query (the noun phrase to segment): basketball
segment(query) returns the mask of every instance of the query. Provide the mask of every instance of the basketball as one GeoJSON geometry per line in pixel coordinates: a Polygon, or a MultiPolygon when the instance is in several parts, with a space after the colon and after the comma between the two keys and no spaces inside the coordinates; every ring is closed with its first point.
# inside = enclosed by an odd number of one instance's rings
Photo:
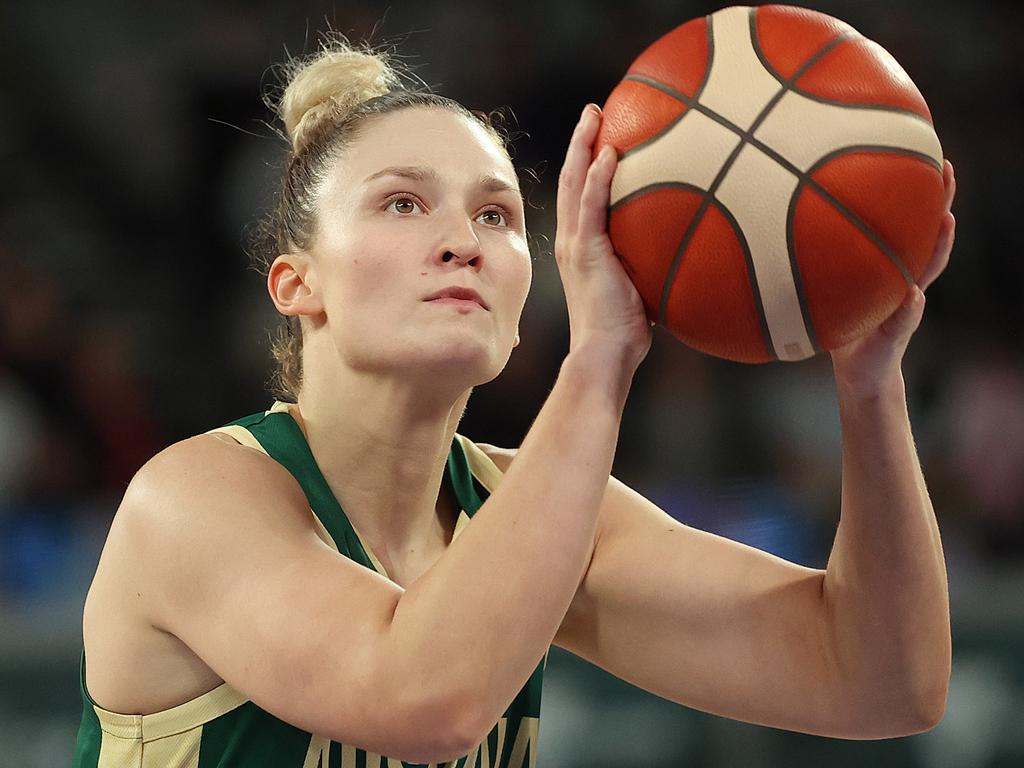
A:
{"type": "Polygon", "coordinates": [[[609,203],[609,237],[642,298],[649,317],[691,347],[714,356],[742,362],[796,361],[843,346],[875,328],[897,309],[930,260],[944,211],[943,154],[926,101],[904,70],[886,50],[838,19],[800,7],[730,7],[679,26],[652,44],[634,62],[608,98],[594,152],[611,143],[619,157],[609,203]]]}

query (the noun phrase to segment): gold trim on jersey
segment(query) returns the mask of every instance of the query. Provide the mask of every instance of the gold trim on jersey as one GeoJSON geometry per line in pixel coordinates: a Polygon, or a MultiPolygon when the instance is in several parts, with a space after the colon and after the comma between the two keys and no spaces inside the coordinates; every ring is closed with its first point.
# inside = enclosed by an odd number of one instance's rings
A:
{"type": "Polygon", "coordinates": [[[311,739],[303,765],[303,768],[320,768],[323,766],[327,766],[329,761],[331,740],[326,736],[313,735],[311,739]]]}
{"type": "MultiPolygon", "coordinates": [[[[455,437],[464,451],[471,473],[489,493],[493,493],[501,480],[502,472],[488,456],[471,440],[457,433],[455,437]]],[[[246,428],[239,425],[230,425],[209,430],[206,434],[221,433],[228,435],[241,444],[269,455],[253,434],[246,428]]],[[[390,575],[358,529],[349,518],[349,524],[375,569],[390,580],[390,575]]],[[[337,552],[339,548],[314,512],[313,517],[318,536],[337,552]]],[[[461,510],[453,532],[452,541],[462,532],[471,519],[465,510],[461,510]]],[[[275,401],[265,413],[290,413],[290,404],[282,401],[275,401]]]]}
{"type": "MultiPolygon", "coordinates": [[[[455,434],[467,459],[471,473],[490,494],[499,484],[503,474],[493,461],[471,440],[461,435],[455,434]]],[[[510,765],[521,766],[528,744],[530,748],[529,768],[535,768],[539,718],[524,717],[517,736],[510,765]]],[[[473,765],[480,755],[486,768],[496,764],[503,751],[506,736],[507,718],[502,716],[498,722],[498,738],[495,755],[489,755],[489,743],[486,738],[469,753],[466,765],[473,765]]],[[[324,736],[312,735],[304,763],[304,768],[316,768],[327,763],[331,741],[324,736]]],[[[206,434],[217,433],[226,434],[240,444],[270,455],[248,428],[237,425],[230,425],[209,430],[206,434]]],[[[358,529],[349,521],[350,525],[371,562],[378,572],[390,579],[386,570],[358,529]]],[[[338,546],[315,513],[310,509],[318,536],[335,551],[340,551],[338,546]]],[[[355,768],[357,750],[349,745],[342,745],[342,768],[355,768]]],[[[465,510],[461,510],[451,540],[459,536],[471,519],[465,510]]],[[[290,413],[289,403],[276,401],[266,413],[290,413]]],[[[367,765],[378,765],[382,756],[367,753],[367,765]]],[[[436,765],[439,768],[455,768],[458,760],[436,765]]],[[[400,761],[388,759],[388,766],[402,766],[400,761]]],[[[547,652],[543,661],[546,667],[547,652]]]]}
{"type": "Polygon", "coordinates": [[[524,766],[524,760],[527,747],[529,747],[530,758],[528,764],[529,768],[535,768],[539,733],[539,718],[526,716],[522,718],[517,736],[510,757],[509,766],[524,766]]]}
{"type": "MultiPolygon", "coordinates": [[[[205,434],[212,434],[217,433],[224,434],[240,444],[260,452],[264,456],[270,456],[255,435],[247,429],[237,424],[231,424],[227,426],[209,430],[205,434]]],[[[314,512],[310,508],[309,513],[313,519],[313,526],[316,530],[316,536],[325,544],[336,552],[340,552],[338,545],[328,530],[314,512]]],[[[288,402],[274,402],[272,407],[268,413],[288,412],[288,402]],[[281,405],[285,408],[277,408],[281,405]]],[[[357,529],[354,535],[359,536],[357,529]]]]}
{"type": "Polygon", "coordinates": [[[503,474],[493,461],[471,440],[456,433],[456,438],[460,443],[467,458],[471,473],[485,488],[490,493],[494,493],[501,480],[503,474]]]}
{"type": "Polygon", "coordinates": [[[237,425],[229,425],[209,430],[204,434],[222,433],[227,435],[232,438],[237,442],[247,447],[255,449],[266,455],[269,455],[252,433],[247,428],[237,425]]]}
{"type": "Polygon", "coordinates": [[[104,732],[121,739],[137,739],[146,742],[183,733],[223,715],[248,701],[247,697],[225,682],[210,691],[173,708],[146,715],[127,715],[110,711],[93,704],[101,728],[104,732]]]}

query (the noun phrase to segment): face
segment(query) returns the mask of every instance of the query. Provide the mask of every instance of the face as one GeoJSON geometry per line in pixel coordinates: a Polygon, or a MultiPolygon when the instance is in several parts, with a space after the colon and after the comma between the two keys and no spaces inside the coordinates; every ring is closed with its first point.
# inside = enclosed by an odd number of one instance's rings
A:
{"type": "Polygon", "coordinates": [[[344,363],[358,370],[469,377],[469,386],[493,379],[506,364],[516,340],[519,321],[532,278],[522,199],[512,162],[485,129],[468,118],[438,108],[412,107],[369,119],[343,153],[321,191],[317,237],[310,252],[311,290],[319,291],[326,322],[312,332],[327,333],[344,363]],[[431,298],[452,288],[475,292],[481,301],[431,298]]]}

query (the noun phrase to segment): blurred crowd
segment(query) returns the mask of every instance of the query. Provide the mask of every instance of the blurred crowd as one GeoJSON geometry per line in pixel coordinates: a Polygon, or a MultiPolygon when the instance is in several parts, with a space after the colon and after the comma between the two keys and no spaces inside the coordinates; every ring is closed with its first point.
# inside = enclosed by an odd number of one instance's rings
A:
{"type": "MultiPolygon", "coordinates": [[[[517,446],[543,401],[568,343],[564,305],[552,254],[555,182],[568,137],[583,103],[603,100],[641,49],[677,24],[719,6],[676,1],[522,3],[496,6],[424,0],[420,2],[110,4],[59,2],[0,5],[0,153],[4,183],[0,187],[0,627],[3,649],[22,648],[12,630],[41,606],[62,605],[61,670],[77,665],[76,615],[113,512],[132,474],[164,445],[269,406],[269,333],[277,321],[260,277],[246,267],[245,232],[272,201],[285,148],[260,97],[273,81],[272,64],[316,46],[316,32],[330,26],[355,38],[400,42],[399,51],[427,83],[477,109],[509,108],[516,133],[515,158],[529,203],[536,280],[523,318],[522,342],[502,376],[475,392],[460,431],[480,441],[517,446]]],[[[1017,573],[1024,560],[1024,265],[1020,230],[1024,62],[1018,53],[1024,10],[1019,4],[845,1],[812,4],[850,22],[894,53],[922,90],[958,179],[957,242],[948,270],[929,292],[924,324],[912,342],[904,366],[915,436],[944,538],[955,598],[959,574],[1017,573]]],[[[838,520],[841,446],[831,367],[826,355],[798,364],[744,366],[696,354],[659,330],[627,405],[615,472],[684,522],[738,539],[807,565],[824,567],[838,520]]],[[[17,656],[0,665],[0,715],[15,705],[2,692],[17,675],[17,656]]],[[[74,679],[64,690],[71,719],[78,705],[74,679]]],[[[1006,695],[1018,702],[1023,683],[1006,695]]]]}

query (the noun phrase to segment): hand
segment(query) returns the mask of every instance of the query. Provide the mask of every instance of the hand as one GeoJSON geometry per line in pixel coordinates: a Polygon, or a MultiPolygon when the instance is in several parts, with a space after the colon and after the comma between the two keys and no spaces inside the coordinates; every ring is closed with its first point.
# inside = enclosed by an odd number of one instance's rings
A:
{"type": "Polygon", "coordinates": [[[945,192],[945,209],[932,258],[918,282],[910,288],[902,305],[876,329],[867,335],[831,352],[837,382],[857,391],[869,393],[876,392],[883,381],[899,372],[900,364],[910,339],[922,320],[925,303],[924,291],[947,267],[955,236],[955,219],[950,209],[955,196],[956,184],[952,164],[945,159],[943,173],[945,192]]]}
{"type": "Polygon", "coordinates": [[[557,228],[554,252],[565,292],[570,321],[570,353],[584,347],[595,348],[628,366],[631,375],[649,351],[652,335],[641,299],[613,250],[607,231],[607,220],[611,181],[618,163],[614,149],[608,145],[592,162],[593,145],[600,125],[600,109],[595,105],[587,105],[571,139],[559,181],[557,205],[557,228]]]}

